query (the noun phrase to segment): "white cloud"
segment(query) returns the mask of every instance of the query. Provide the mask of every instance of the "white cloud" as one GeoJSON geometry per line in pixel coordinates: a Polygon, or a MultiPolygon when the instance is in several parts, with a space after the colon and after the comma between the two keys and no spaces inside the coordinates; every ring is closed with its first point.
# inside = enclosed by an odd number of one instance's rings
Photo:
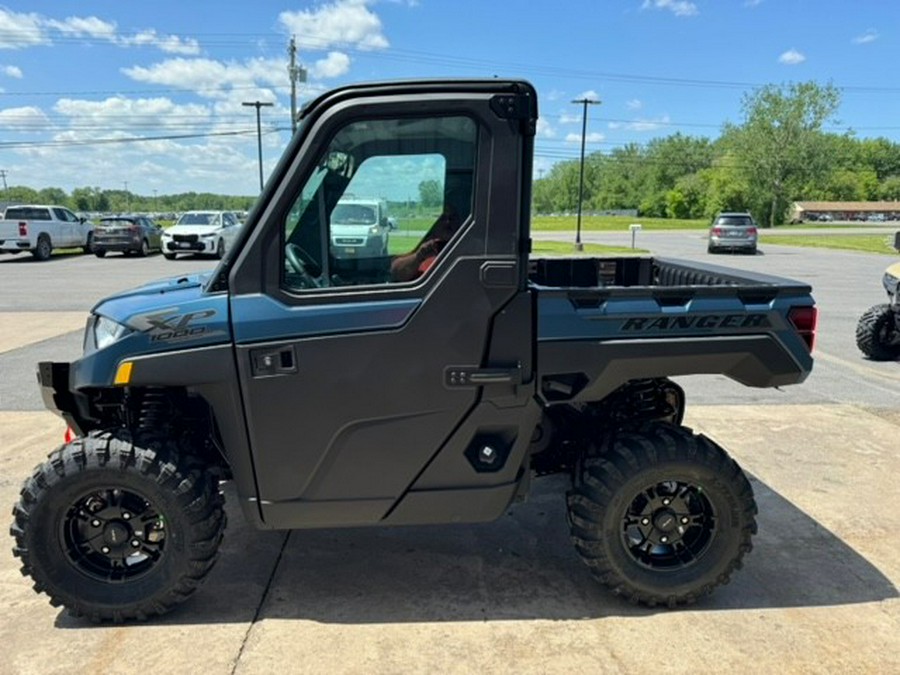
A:
{"type": "Polygon", "coordinates": [[[0,49],[16,49],[49,44],[49,40],[42,28],[42,18],[37,14],[16,13],[4,8],[0,8],[0,49]]]}
{"type": "Polygon", "coordinates": [[[580,123],[582,120],[582,116],[571,113],[564,113],[560,115],[559,120],[560,124],[569,124],[580,123]]]}
{"type": "Polygon", "coordinates": [[[125,46],[153,46],[166,53],[190,55],[200,54],[200,44],[193,38],[184,39],[178,36],[167,35],[163,36],[158,35],[155,30],[149,29],[130,36],[122,36],[116,39],[116,43],[125,46]]]}
{"type": "Polygon", "coordinates": [[[599,95],[593,90],[589,90],[584,92],[583,92],[576,97],[576,100],[581,100],[586,99],[590,101],[599,101],[600,99],[599,95]]]}
{"type": "Polygon", "coordinates": [[[640,119],[629,122],[610,122],[608,126],[610,129],[640,132],[656,131],[669,125],[670,119],[668,115],[664,115],[658,119],[640,119]]]}
{"type": "Polygon", "coordinates": [[[310,75],[318,79],[333,78],[345,74],[349,69],[351,61],[349,57],[345,54],[340,52],[330,52],[326,58],[316,61],[309,69],[310,75]]]}
{"type": "Polygon", "coordinates": [[[45,131],[51,123],[49,119],[43,111],[36,107],[32,106],[27,107],[9,108],[0,111],[0,128],[4,128],[8,129],[13,128],[20,131],[45,131]]]}
{"type": "Polygon", "coordinates": [[[9,65],[2,67],[2,72],[5,76],[17,79],[20,79],[24,76],[20,68],[16,66],[9,65]]]}
{"type": "Polygon", "coordinates": [[[318,6],[315,10],[286,11],[279,14],[279,20],[289,33],[296,35],[300,45],[306,49],[323,50],[335,46],[351,46],[364,50],[375,50],[389,48],[389,42],[383,33],[381,19],[367,7],[372,0],[337,0],[333,3],[318,6]]]}
{"type": "MultiPolygon", "coordinates": [[[[598,132],[590,132],[585,138],[585,143],[598,143],[605,140],[605,135],[598,132]]],[[[566,136],[565,141],[568,143],[580,143],[582,138],[581,134],[575,133],[571,133],[566,136]]]]}
{"type": "Polygon", "coordinates": [[[85,123],[90,121],[89,125],[104,136],[111,127],[118,129],[133,127],[144,130],[149,126],[172,127],[183,127],[188,120],[192,125],[209,121],[210,109],[206,106],[198,104],[177,104],[165,97],[133,99],[117,96],[100,101],[93,101],[63,98],[59,100],[54,107],[55,112],[68,118],[73,122],[85,123]]]}
{"type": "Polygon", "coordinates": [[[538,118],[536,131],[538,137],[547,139],[556,138],[556,132],[550,124],[545,118],[538,118]]]}
{"type": "Polygon", "coordinates": [[[804,62],[807,57],[795,49],[791,49],[781,54],[778,60],[782,63],[788,65],[797,65],[804,62]]]}
{"type": "Polygon", "coordinates": [[[141,31],[133,35],[121,35],[115,22],[105,21],[95,16],[85,17],[69,17],[63,20],[53,19],[34,13],[15,13],[0,7],[0,49],[13,49],[52,44],[53,34],[61,34],[67,38],[78,37],[103,41],[123,47],[134,46],[151,46],[167,53],[194,55],[200,52],[199,44],[195,39],[169,35],[159,35],[152,29],[141,31]]]}
{"type": "Polygon", "coordinates": [[[104,21],[96,17],[70,17],[62,21],[51,19],[43,20],[43,24],[49,28],[54,29],[68,36],[87,37],[114,41],[116,34],[116,24],[104,21]]]}
{"type": "MultiPolygon", "coordinates": [[[[288,85],[284,61],[280,59],[251,59],[242,63],[231,62],[225,63],[208,59],[193,59],[175,58],[154,64],[149,67],[136,66],[122,69],[123,73],[135,81],[191,90],[202,96],[212,98],[223,96],[235,88],[248,89],[264,84],[278,87],[288,85]]],[[[245,92],[241,95],[254,96],[253,92],[245,92]]]]}
{"type": "Polygon", "coordinates": [[[636,99],[632,99],[626,102],[626,107],[630,110],[637,110],[642,109],[643,105],[642,101],[636,99]]]}
{"type": "Polygon", "coordinates": [[[699,15],[699,9],[695,3],[684,0],[644,0],[642,9],[654,9],[667,10],[680,17],[699,15]]]}
{"type": "Polygon", "coordinates": [[[856,44],[867,44],[871,43],[875,41],[879,38],[879,33],[874,29],[869,28],[865,33],[853,38],[852,42],[856,44]]]}

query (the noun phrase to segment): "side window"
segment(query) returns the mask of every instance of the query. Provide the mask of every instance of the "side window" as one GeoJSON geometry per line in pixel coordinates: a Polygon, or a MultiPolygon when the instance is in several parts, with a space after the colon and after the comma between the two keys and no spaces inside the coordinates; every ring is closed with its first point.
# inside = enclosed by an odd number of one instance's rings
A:
{"type": "Polygon", "coordinates": [[[339,286],[403,283],[413,281],[428,272],[471,213],[477,132],[474,120],[462,116],[368,120],[348,124],[335,135],[319,164],[298,195],[284,222],[284,287],[293,291],[339,286]]]}

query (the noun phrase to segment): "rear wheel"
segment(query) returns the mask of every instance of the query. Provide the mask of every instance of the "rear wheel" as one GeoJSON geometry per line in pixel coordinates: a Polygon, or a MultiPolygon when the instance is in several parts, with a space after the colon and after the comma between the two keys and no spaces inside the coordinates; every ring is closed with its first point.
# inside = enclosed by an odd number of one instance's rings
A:
{"type": "Polygon", "coordinates": [[[150,249],[148,241],[145,239],[141,241],[141,245],[137,252],[140,257],[144,257],[148,256],[150,249]]]}
{"type": "Polygon", "coordinates": [[[568,496],[569,522],[576,549],[601,584],[632,602],[650,606],[663,605],[671,607],[690,604],[728,581],[732,572],[741,566],[743,556],[752,549],[751,538],[756,531],[756,507],[751,487],[743,472],[721,447],[686,428],[664,423],[651,423],[636,431],[620,432],[608,453],[585,460],[579,481],[568,496]]]}
{"type": "Polygon", "coordinates": [[[94,251],[94,255],[99,258],[102,258],[106,256],[107,251],[104,249],[95,249],[94,251]]]}
{"type": "Polygon", "coordinates": [[[867,357],[873,360],[880,361],[892,360],[900,357],[900,332],[897,325],[897,318],[893,309],[887,304],[880,304],[870,308],[859,319],[856,330],[856,343],[861,352],[867,357]]]}
{"type": "Polygon", "coordinates": [[[33,577],[35,590],[46,593],[54,606],[63,605],[74,614],[97,622],[139,619],[168,612],[194,592],[214,564],[225,525],[225,517],[217,484],[208,473],[201,471],[187,458],[179,458],[174,444],[163,444],[157,449],[141,447],[123,435],[96,433],[62,446],[26,480],[15,508],[11,533],[16,539],[15,555],[22,559],[22,572],[33,577]]]}
{"type": "Polygon", "coordinates": [[[87,235],[86,242],[83,248],[83,252],[86,254],[92,253],[94,249],[93,237],[93,233],[89,232],[87,235]]]}
{"type": "Polygon", "coordinates": [[[163,255],[166,260],[175,260],[176,256],[176,254],[163,252],[163,255]]]}
{"type": "Polygon", "coordinates": [[[49,259],[52,253],[52,244],[49,236],[45,234],[40,234],[36,246],[32,253],[35,259],[39,261],[45,261],[49,259]]]}

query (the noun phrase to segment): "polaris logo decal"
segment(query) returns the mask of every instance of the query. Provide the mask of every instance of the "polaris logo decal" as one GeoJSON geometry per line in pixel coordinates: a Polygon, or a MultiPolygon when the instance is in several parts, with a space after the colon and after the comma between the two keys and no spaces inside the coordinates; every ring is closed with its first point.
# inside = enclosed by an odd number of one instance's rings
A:
{"type": "Polygon", "coordinates": [[[673,331],[692,329],[727,329],[770,328],[771,324],[766,314],[725,314],[723,315],[705,315],[634,317],[627,319],[621,326],[622,332],[650,332],[673,331]]]}

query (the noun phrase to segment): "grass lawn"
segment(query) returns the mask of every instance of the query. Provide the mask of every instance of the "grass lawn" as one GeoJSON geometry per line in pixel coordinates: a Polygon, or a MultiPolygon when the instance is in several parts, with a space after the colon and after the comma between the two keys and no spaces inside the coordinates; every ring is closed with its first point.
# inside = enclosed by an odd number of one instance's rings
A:
{"type": "Polygon", "coordinates": [[[760,244],[812,247],[847,250],[890,255],[898,254],[893,248],[893,233],[886,234],[834,235],[817,236],[809,235],[778,235],[768,236],[763,233],[760,237],[760,244]]]}
{"type": "MultiPolygon", "coordinates": [[[[646,230],[704,230],[709,226],[709,222],[703,219],[687,220],[622,216],[583,216],[581,225],[582,231],[629,231],[629,224],[638,223],[646,230]]],[[[576,231],[577,221],[576,215],[571,216],[533,216],[532,221],[532,229],[538,231],[576,231]]]]}

